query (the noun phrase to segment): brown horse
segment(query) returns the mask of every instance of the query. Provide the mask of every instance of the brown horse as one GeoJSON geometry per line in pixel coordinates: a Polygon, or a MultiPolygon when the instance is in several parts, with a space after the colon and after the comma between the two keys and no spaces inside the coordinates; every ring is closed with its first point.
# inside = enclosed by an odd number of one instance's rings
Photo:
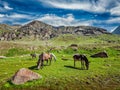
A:
{"type": "Polygon", "coordinates": [[[85,69],[85,65],[87,70],[89,69],[89,62],[86,56],[84,55],[79,54],[75,54],[73,57],[74,61],[74,68],[75,66],[75,62],[77,61],[81,61],[81,68],[84,69],[85,69]]]}
{"type": "Polygon", "coordinates": [[[52,57],[54,57],[55,62],[56,60],[56,56],[52,53],[41,53],[39,56],[38,62],[37,63],[37,67],[38,69],[43,68],[44,61],[47,61],[47,65],[49,60],[50,61],[49,64],[50,65],[51,65],[52,57]]]}

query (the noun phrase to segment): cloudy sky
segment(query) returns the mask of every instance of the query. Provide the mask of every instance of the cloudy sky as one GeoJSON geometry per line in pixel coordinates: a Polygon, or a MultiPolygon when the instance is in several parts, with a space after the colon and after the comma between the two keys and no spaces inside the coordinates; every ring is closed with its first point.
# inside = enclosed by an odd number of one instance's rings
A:
{"type": "Polygon", "coordinates": [[[114,29],[119,25],[120,25],[120,0],[0,0],[0,23],[4,23],[12,25],[17,24],[21,24],[23,25],[33,20],[39,20],[54,26],[70,26],[70,25],[74,26],[83,25],[88,26],[92,26],[104,28],[110,31],[114,29]]]}

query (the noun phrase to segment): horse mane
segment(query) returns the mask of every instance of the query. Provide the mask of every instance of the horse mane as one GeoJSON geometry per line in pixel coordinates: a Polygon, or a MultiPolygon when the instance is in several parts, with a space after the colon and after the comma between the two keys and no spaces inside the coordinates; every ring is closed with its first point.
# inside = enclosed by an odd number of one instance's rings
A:
{"type": "Polygon", "coordinates": [[[56,60],[57,59],[55,55],[56,54],[50,53],[54,58],[56,60]]]}

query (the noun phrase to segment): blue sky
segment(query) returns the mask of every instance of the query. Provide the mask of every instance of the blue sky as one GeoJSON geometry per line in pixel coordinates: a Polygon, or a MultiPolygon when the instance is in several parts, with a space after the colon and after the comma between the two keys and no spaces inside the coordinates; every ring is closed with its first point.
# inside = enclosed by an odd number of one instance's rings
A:
{"type": "Polygon", "coordinates": [[[92,26],[104,28],[110,31],[114,29],[118,26],[120,25],[120,0],[0,0],[0,23],[4,23],[12,25],[17,24],[21,24],[23,25],[32,21],[33,20],[39,20],[51,25],[56,26],[80,26],[78,25],[92,26]]]}

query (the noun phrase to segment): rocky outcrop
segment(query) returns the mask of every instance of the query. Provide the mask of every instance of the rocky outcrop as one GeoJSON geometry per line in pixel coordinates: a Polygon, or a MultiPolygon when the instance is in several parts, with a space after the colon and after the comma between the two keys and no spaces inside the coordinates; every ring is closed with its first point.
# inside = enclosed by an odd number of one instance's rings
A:
{"type": "Polygon", "coordinates": [[[3,32],[0,36],[0,40],[9,40],[22,39],[23,37],[27,37],[35,39],[40,39],[44,40],[46,39],[50,39],[54,37],[56,37],[62,34],[68,34],[83,35],[91,35],[106,34],[111,34],[107,32],[107,30],[100,28],[89,26],[78,26],[76,27],[72,26],[68,26],[54,27],[50,25],[44,23],[40,21],[33,21],[25,25],[20,27],[15,30],[8,32],[3,32]]]}
{"type": "Polygon", "coordinates": [[[84,35],[92,35],[105,34],[109,34],[109,32],[107,32],[107,30],[100,28],[89,26],[80,26],[74,27],[70,26],[64,27],[65,26],[61,27],[58,27],[57,29],[57,33],[67,34],[71,34],[84,35]]]}
{"type": "Polygon", "coordinates": [[[15,73],[15,74],[11,79],[11,81],[12,83],[17,85],[22,84],[23,84],[28,81],[34,80],[42,78],[43,77],[38,74],[28,69],[23,68],[19,70],[15,73]]]}
{"type": "Polygon", "coordinates": [[[104,51],[105,52],[100,52],[96,54],[90,56],[95,58],[97,58],[95,57],[106,58],[108,57],[108,54],[104,51]]]}

